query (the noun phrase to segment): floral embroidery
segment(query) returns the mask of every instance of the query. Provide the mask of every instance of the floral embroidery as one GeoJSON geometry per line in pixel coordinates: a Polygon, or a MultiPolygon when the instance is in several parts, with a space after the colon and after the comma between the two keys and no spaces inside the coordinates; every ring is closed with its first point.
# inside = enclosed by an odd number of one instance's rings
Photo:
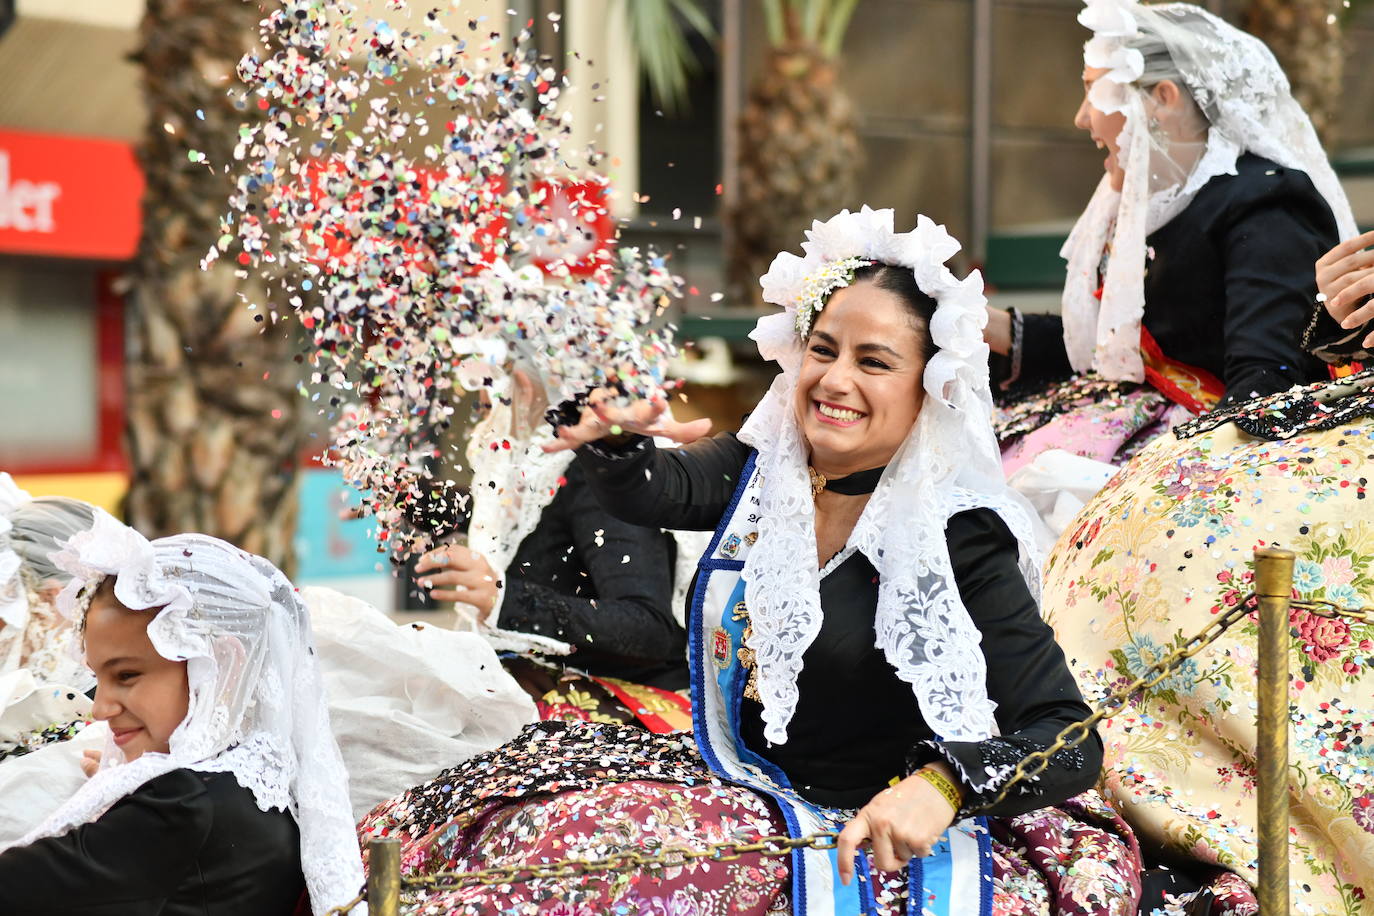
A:
{"type": "MultiPolygon", "coordinates": [[[[1252,551],[1257,546],[1278,545],[1296,552],[1294,595],[1350,606],[1374,604],[1374,519],[1363,500],[1370,463],[1374,461],[1374,420],[1351,414],[1352,403],[1317,398],[1324,385],[1306,389],[1308,415],[1272,415],[1285,398],[1257,399],[1231,415],[1253,421],[1229,423],[1216,412],[1145,448],[1082,512],[1061,538],[1046,565],[1043,605],[1090,703],[1126,683],[1222,612],[1243,602],[1253,589],[1252,551]],[[1348,417],[1334,425],[1312,414],[1348,417]],[[1269,436],[1257,436],[1269,415],[1269,436]]],[[[1255,879],[1254,771],[1253,738],[1257,621],[1253,614],[1099,728],[1105,749],[1103,789],[1145,841],[1255,879]]],[[[1374,623],[1320,617],[1294,608],[1289,635],[1293,734],[1290,750],[1294,806],[1291,862],[1295,913],[1367,915],[1366,891],[1374,882],[1374,674],[1374,623]]],[[[1219,913],[1254,913],[1253,896],[1234,887],[1219,913]]]]}

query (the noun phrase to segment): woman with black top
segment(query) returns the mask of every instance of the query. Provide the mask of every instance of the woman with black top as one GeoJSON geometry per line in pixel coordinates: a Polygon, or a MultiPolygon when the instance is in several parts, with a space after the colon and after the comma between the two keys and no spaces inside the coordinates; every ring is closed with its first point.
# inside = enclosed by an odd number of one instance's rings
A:
{"type": "Polygon", "coordinates": [[[473,473],[465,545],[451,544],[427,552],[416,565],[421,584],[434,599],[454,601],[465,621],[507,652],[502,663],[536,702],[541,718],[641,724],[655,732],[690,729],[690,704],[682,692],[687,685],[686,634],[675,608],[675,577],[684,591],[691,572],[676,576],[677,542],[667,530],[630,525],[604,510],[586,485],[585,475],[568,454],[544,454],[536,434],[548,405],[532,360],[521,360],[506,373],[507,396],[498,394],[468,438],[467,459],[473,473]]]}
{"type": "Polygon", "coordinates": [[[690,440],[702,430],[668,420],[662,400],[619,405],[604,391],[560,434],[606,508],[632,523],[715,529],[694,586],[688,626],[695,745],[608,728],[537,726],[496,753],[468,761],[372,812],[361,829],[401,837],[407,867],[421,871],[734,841],[764,833],[840,832],[837,851],[811,847],[794,852],[784,868],[755,854],[574,884],[542,880],[490,889],[444,890],[434,902],[452,913],[534,912],[553,899],[571,912],[808,913],[1113,913],[1133,911],[1139,892],[1138,859],[1131,834],[1092,792],[1102,751],[1096,736],[1052,754],[1040,775],[1011,782],[1014,765],[1088,712],[1034,600],[1029,518],[1002,481],[990,416],[981,276],[957,280],[943,264],[959,245],[923,216],[914,232],[894,233],[891,212],[864,209],[813,227],[802,258],[783,253],[763,281],[765,298],[786,308],[761,320],[753,338],[784,370],[740,432],[659,450],[651,436],[690,440]]]}
{"type": "Polygon", "coordinates": [[[1106,150],[1105,175],[1060,253],[1069,262],[1060,315],[1038,315],[991,309],[985,337],[994,353],[993,380],[1005,393],[998,431],[1009,476],[1037,460],[1041,475],[1087,466],[1063,456],[1065,452],[1103,462],[1101,481],[1160,432],[1203,412],[1327,377],[1325,367],[1304,345],[1305,327],[1317,344],[1344,333],[1315,303],[1312,263],[1355,228],[1352,212],[1305,113],[1292,97],[1285,76],[1264,43],[1201,9],[1181,2],[1144,6],[1133,0],[1091,0],[1078,19],[1094,33],[1084,47],[1084,97],[1074,122],[1106,150]]]}

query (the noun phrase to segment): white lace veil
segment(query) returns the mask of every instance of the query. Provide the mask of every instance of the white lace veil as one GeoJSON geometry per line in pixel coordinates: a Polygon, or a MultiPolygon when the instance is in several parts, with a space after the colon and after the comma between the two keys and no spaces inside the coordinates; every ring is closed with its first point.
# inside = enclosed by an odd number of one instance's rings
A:
{"type": "Polygon", "coordinates": [[[0,677],[24,666],[39,683],[59,683],[84,693],[94,682],[88,670],[69,652],[73,631],[52,603],[39,595],[39,588],[49,583],[65,585],[71,576],[53,565],[51,555],[62,542],[93,524],[95,507],[81,501],[62,497],[32,497],[16,485],[8,473],[0,472],[0,677]]]}
{"type": "Polygon", "coordinates": [[[1264,43],[1196,6],[1177,2],[1145,6],[1133,0],[1089,0],[1077,19],[1094,34],[1084,47],[1085,66],[1109,70],[1091,88],[1088,102],[1100,112],[1125,114],[1117,159],[1126,176],[1120,193],[1105,175],[1060,252],[1068,263],[1062,306],[1065,340],[1070,363],[1076,371],[1094,370],[1108,379],[1144,381],[1144,369],[1139,349],[1147,254],[1145,238],[1182,212],[1206,183],[1219,175],[1236,174],[1237,158],[1248,152],[1307,174],[1332,210],[1342,239],[1357,233],[1351,208],[1306,114],[1292,96],[1287,78],[1264,43]],[[1189,98],[1175,131],[1155,113],[1149,89],[1166,79],[1176,82],[1189,98]],[[1111,252],[1098,300],[1099,267],[1110,240],[1111,252]]]}
{"type": "Polygon", "coordinates": [[[814,504],[808,475],[809,454],[793,403],[804,344],[796,329],[797,308],[828,264],[854,257],[912,269],[920,289],[939,303],[929,328],[938,351],[924,370],[925,402],[911,431],[884,472],[848,542],[872,561],[880,577],[875,640],[902,679],[911,684],[923,715],[937,735],[951,740],[978,740],[996,733],[979,634],[962,602],[953,573],[944,531],[949,517],[976,506],[994,509],[1020,543],[1023,575],[1038,596],[1039,565],[1025,502],[1006,486],[991,422],[992,408],[983,330],[986,318],[982,276],[976,272],[959,281],[944,264],[961,247],[944,229],[921,215],[913,232],[894,233],[892,209],[859,211],[845,211],[807,231],[803,257],[781,252],[761,281],[765,301],[784,306],[785,312],[760,318],[752,335],[763,357],[777,362],[782,370],[739,434],[757,453],[761,508],[760,535],[743,570],[767,739],[782,744],[797,701],[796,681],[804,654],[820,629],[819,574],[814,563],[797,563],[797,558],[815,556],[814,504]]]}
{"type": "Polygon", "coordinates": [[[113,742],[107,744],[99,773],[17,845],[62,833],[99,817],[117,801],[151,779],[178,768],[233,773],[264,811],[274,808],[291,812],[300,828],[301,864],[315,914],[354,897],[364,878],[349,802],[346,772],[331,730],[307,612],[287,578],[267,561],[207,535],[185,534],[151,541],[98,510],[93,528],[72,538],[55,559],[73,578],[59,598],[59,606],[75,618],[79,590],[113,574],[115,597],[128,608],[156,613],[147,630],[154,647],[166,658],[187,661],[190,698],[188,715],[170,737],[170,754],[148,752],[127,764],[113,742]]]}

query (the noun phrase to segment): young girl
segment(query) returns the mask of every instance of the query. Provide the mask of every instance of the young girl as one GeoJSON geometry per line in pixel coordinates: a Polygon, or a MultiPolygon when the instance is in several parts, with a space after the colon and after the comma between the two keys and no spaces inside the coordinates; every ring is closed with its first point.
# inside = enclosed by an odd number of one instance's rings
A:
{"type": "Polygon", "coordinates": [[[214,538],[191,534],[150,541],[100,512],[91,531],[75,536],[55,561],[75,578],[58,599],[63,610],[81,615],[87,663],[98,679],[94,714],[111,732],[100,770],[66,803],[17,845],[0,852],[0,912],[84,914],[291,914],[307,892],[315,914],[354,896],[363,878],[348,802],[346,774],[331,732],[304,606],[285,577],[268,562],[214,538]]]}

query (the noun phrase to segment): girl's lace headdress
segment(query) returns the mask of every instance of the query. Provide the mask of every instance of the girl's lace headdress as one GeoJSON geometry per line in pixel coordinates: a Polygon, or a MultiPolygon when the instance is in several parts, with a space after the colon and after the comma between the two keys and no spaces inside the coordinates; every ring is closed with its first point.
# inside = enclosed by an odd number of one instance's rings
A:
{"type": "Polygon", "coordinates": [[[1025,579],[1036,592],[1039,575],[1027,509],[1005,483],[991,421],[992,406],[983,329],[986,315],[982,276],[975,271],[960,281],[945,264],[961,247],[943,228],[922,215],[911,232],[893,232],[893,210],[863,208],[858,214],[845,211],[807,231],[802,256],[781,252],[761,281],[764,299],[784,309],[759,320],[752,336],[764,357],[783,369],[739,434],[757,453],[761,510],[760,535],[743,571],[767,739],[782,743],[797,700],[796,681],[804,655],[820,628],[819,570],[805,563],[799,583],[796,557],[815,555],[814,509],[808,472],[809,452],[793,405],[807,333],[831,292],[852,282],[854,269],[869,263],[911,268],[921,290],[938,302],[929,330],[938,351],[924,368],[923,384],[927,397],[910,434],[887,467],[848,542],[871,561],[881,577],[875,626],[878,643],[901,678],[911,685],[924,717],[938,735],[951,739],[978,739],[995,733],[994,705],[986,693],[986,669],[978,632],[960,598],[945,539],[946,521],[955,513],[982,506],[995,510],[1020,542],[1025,579]]]}
{"type": "Polygon", "coordinates": [[[76,616],[78,595],[107,576],[115,576],[114,595],[126,607],[155,615],[148,625],[149,638],[162,657],[186,661],[190,698],[187,716],[170,737],[170,754],[148,752],[127,763],[113,741],[107,742],[100,772],[16,846],[62,833],[95,819],[147,781],[175,769],[233,773],[239,784],[251,790],[259,808],[288,810],[299,825],[302,869],[316,916],[352,897],[364,880],[347,790],[347,775],[331,730],[307,610],[288,579],[269,562],[207,535],[187,534],[150,541],[98,509],[94,528],[73,537],[55,561],[74,577],[57,599],[66,613],[76,616]]]}
{"type": "Polygon", "coordinates": [[[1086,0],[1078,21],[1094,33],[1084,48],[1084,66],[1108,71],[1092,85],[1087,101],[1100,112],[1125,114],[1117,158],[1125,174],[1122,191],[1116,192],[1105,175],[1060,253],[1068,261],[1063,303],[1065,343],[1074,370],[1094,370],[1109,379],[1143,381],[1144,371],[1139,345],[1147,254],[1146,238],[1183,211],[1207,182],[1220,175],[1236,174],[1238,157],[1248,152],[1307,174],[1332,210],[1341,238],[1357,233],[1351,208],[1305,112],[1292,96],[1287,78],[1264,43],[1200,8],[1186,3],[1143,5],[1133,0],[1086,0]],[[1173,138],[1151,113],[1150,88],[1165,79],[1173,80],[1192,98],[1200,140],[1194,143],[1173,138]],[[1111,255],[1099,284],[1099,267],[1110,242],[1111,255]]]}

